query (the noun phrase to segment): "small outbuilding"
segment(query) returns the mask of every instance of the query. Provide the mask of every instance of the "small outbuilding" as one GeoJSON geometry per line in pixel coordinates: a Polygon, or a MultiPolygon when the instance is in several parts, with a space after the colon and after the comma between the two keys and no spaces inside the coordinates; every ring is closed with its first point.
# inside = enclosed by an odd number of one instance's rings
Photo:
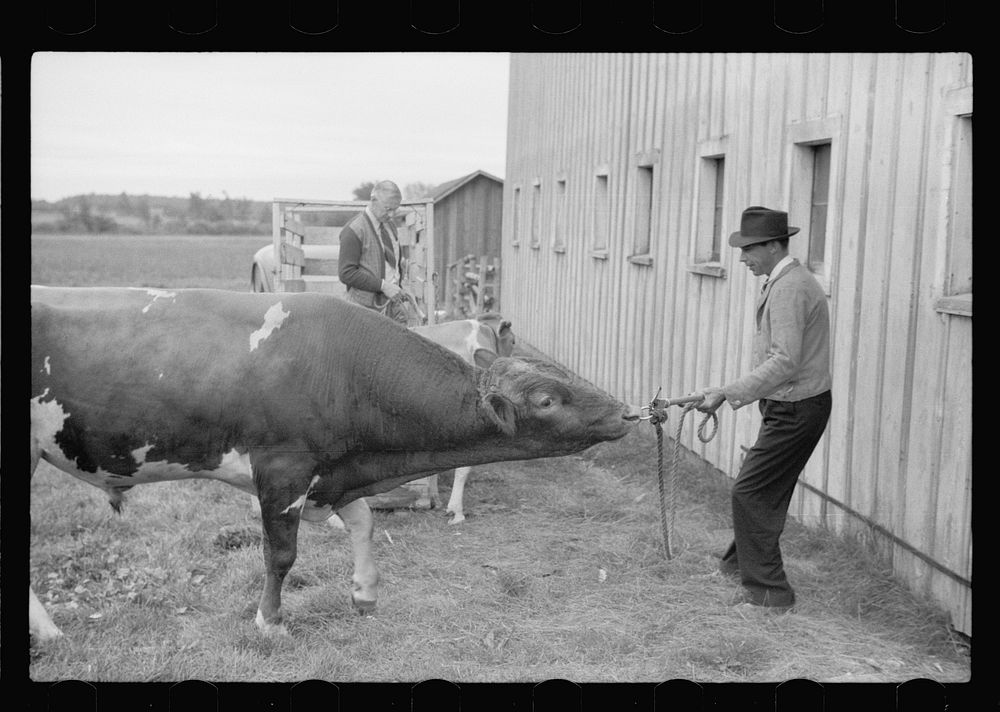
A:
{"type": "Polygon", "coordinates": [[[499,262],[501,250],[503,199],[503,180],[482,170],[478,170],[448,182],[437,187],[431,196],[434,202],[434,225],[435,255],[433,271],[438,275],[437,300],[443,305],[445,297],[445,283],[449,272],[448,267],[470,254],[479,259],[486,257],[491,263],[499,262]]]}

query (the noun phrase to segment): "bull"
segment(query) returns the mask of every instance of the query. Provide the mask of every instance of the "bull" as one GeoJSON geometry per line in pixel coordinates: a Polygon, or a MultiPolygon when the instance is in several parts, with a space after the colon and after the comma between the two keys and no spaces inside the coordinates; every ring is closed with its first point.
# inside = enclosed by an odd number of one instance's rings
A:
{"type": "MultiPolygon", "coordinates": [[[[299,522],[327,520],[335,511],[349,528],[354,557],[351,602],[363,614],[376,607],[378,574],[372,551],[373,517],[361,498],[391,490],[402,483],[445,470],[493,462],[563,456],[625,436],[636,424],[640,413],[548,361],[498,356],[485,367],[473,365],[447,349],[375,313],[326,294],[255,294],[203,289],[65,288],[32,287],[30,435],[32,473],[40,459],[105,491],[113,508],[120,512],[125,492],[137,484],[194,478],[216,479],[260,498],[265,579],[254,622],[265,635],[286,634],[281,607],[282,583],[295,560],[299,522]]],[[[37,640],[61,635],[29,586],[29,622],[37,640]]]]}

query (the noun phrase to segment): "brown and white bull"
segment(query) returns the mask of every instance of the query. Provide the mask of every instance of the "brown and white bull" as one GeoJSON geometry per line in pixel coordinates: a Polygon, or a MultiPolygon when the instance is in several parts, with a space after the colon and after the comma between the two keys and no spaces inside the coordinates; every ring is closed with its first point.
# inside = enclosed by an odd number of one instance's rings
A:
{"type": "MultiPolygon", "coordinates": [[[[106,491],[113,507],[120,510],[124,491],[138,484],[188,478],[218,479],[261,499],[265,578],[255,622],[265,634],[282,633],[281,586],[295,559],[299,521],[325,519],[336,511],[349,527],[354,555],[352,602],[362,613],[376,606],[378,575],[372,553],[373,517],[360,499],[442,470],[485,463],[567,455],[626,435],[638,420],[638,412],[550,363],[532,359],[497,358],[486,368],[470,365],[454,353],[372,312],[322,293],[258,294],[203,290],[32,287],[31,300],[31,354],[30,441],[33,472],[39,458],[106,491]]],[[[31,629],[40,640],[60,634],[30,589],[31,629]]]]}

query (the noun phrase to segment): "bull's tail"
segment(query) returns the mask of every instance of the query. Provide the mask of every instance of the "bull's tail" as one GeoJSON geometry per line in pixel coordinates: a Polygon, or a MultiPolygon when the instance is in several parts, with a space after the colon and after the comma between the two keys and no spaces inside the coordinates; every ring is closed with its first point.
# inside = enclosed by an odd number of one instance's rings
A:
{"type": "Polygon", "coordinates": [[[109,503],[115,513],[121,515],[122,513],[122,508],[125,501],[125,492],[131,488],[131,486],[127,487],[117,487],[109,489],[109,503]]]}

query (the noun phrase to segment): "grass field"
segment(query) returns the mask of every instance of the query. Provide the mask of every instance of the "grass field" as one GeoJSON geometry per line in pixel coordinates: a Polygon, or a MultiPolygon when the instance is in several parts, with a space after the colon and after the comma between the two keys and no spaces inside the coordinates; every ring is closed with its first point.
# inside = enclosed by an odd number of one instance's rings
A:
{"type": "MultiPolygon", "coordinates": [[[[580,682],[655,682],[678,678],[707,682],[770,682],[799,678],[843,682],[900,681],[920,678],[956,683],[970,679],[970,650],[937,608],[912,594],[856,544],[789,523],[783,541],[787,569],[800,600],[796,611],[786,615],[742,614],[727,605],[737,585],[715,573],[716,555],[731,538],[727,478],[686,466],[679,474],[675,558],[665,560],[660,532],[653,430],[644,423],[627,438],[569,457],[475,467],[466,492],[466,523],[450,527],[442,511],[376,512],[376,555],[382,578],[378,608],[373,617],[358,617],[349,604],[351,557],[347,535],[324,526],[302,523],[297,561],[286,581],[284,602],[290,637],[274,640],[261,637],[252,623],[264,577],[259,522],[251,516],[246,495],[217,482],[160,483],[130,490],[123,516],[114,515],[101,492],[41,463],[31,493],[31,583],[66,637],[31,650],[30,675],[34,680],[163,681],[198,679],[213,681],[415,681],[440,678],[457,682],[521,682],[563,678],[580,682]]],[[[158,239],[46,238],[33,239],[32,281],[49,284],[115,284],[248,288],[249,259],[261,238],[158,239]]],[[[444,475],[441,494],[447,499],[451,476],[444,475]]]]}
{"type": "Polygon", "coordinates": [[[164,288],[209,287],[249,292],[251,263],[254,252],[270,242],[268,236],[246,235],[140,235],[120,234],[98,235],[56,235],[43,234],[31,236],[31,283],[50,286],[120,286],[164,288]]]}

